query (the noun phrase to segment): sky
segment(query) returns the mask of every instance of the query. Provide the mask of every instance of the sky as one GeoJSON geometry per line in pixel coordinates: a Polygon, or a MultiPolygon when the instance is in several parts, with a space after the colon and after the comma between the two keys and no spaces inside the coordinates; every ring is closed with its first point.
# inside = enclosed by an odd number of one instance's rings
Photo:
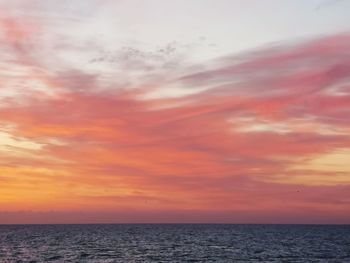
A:
{"type": "Polygon", "coordinates": [[[293,0],[176,0],[73,0],[0,1],[0,224],[21,223],[291,223],[350,224],[350,44],[349,21],[350,1],[322,0],[297,1],[293,0]]]}

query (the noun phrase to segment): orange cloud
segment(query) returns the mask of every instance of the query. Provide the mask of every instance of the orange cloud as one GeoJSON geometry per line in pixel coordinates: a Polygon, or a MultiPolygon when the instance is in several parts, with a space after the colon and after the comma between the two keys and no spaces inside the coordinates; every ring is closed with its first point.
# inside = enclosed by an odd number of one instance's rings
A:
{"type": "MultiPolygon", "coordinates": [[[[43,216],[52,221],[51,213],[57,213],[65,223],[78,212],[87,213],[94,222],[116,221],[137,215],[145,217],[145,221],[172,221],[160,215],[162,211],[174,215],[184,213],[187,221],[250,222],[289,222],[287,216],[292,214],[297,218],[294,222],[306,222],[321,215],[329,218],[323,222],[344,222],[345,214],[350,214],[350,182],[345,175],[322,166],[322,160],[336,164],[339,159],[344,160],[350,149],[349,124],[350,89],[347,83],[350,64],[350,38],[345,35],[321,39],[302,45],[273,49],[239,57],[228,57],[217,63],[214,70],[190,73],[172,81],[183,89],[194,89],[194,93],[173,98],[141,98],[164,87],[162,82],[132,90],[100,86],[100,82],[82,71],[60,72],[38,75],[29,70],[28,77],[38,77],[47,88],[59,87],[51,97],[34,93],[17,94],[11,99],[2,99],[3,105],[0,109],[0,124],[8,139],[0,143],[0,212],[0,222],[8,222],[9,218],[18,218],[22,211],[35,211],[27,214],[28,222],[39,221],[37,212],[44,212],[43,216]],[[22,141],[40,146],[28,149],[22,141]],[[339,157],[328,157],[336,151],[339,157]]],[[[26,33],[10,22],[1,24],[7,28],[7,41],[19,44],[26,33]]]]}

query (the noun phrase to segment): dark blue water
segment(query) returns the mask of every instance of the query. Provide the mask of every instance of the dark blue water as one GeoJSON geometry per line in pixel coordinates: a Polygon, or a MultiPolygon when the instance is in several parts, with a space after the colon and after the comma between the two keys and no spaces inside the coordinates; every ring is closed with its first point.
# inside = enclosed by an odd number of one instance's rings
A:
{"type": "Polygon", "coordinates": [[[141,262],[303,262],[350,262],[350,226],[284,225],[26,225],[19,226],[0,226],[0,262],[141,262]]]}

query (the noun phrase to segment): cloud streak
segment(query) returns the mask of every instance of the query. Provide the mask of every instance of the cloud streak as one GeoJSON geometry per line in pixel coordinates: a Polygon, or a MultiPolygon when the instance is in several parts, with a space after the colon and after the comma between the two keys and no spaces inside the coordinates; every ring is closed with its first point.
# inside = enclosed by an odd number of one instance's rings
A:
{"type": "MultiPolygon", "coordinates": [[[[163,210],[176,214],[186,210],[188,221],[197,221],[204,215],[209,221],[238,222],[245,219],[255,222],[270,222],[272,218],[288,223],[285,214],[292,214],[303,222],[310,222],[304,218],[333,214],[326,222],[344,222],[344,214],[350,213],[350,179],[346,161],[350,148],[350,125],[349,121],[350,91],[349,80],[350,58],[350,35],[344,34],[321,38],[304,43],[290,44],[235,56],[229,56],[195,65],[177,63],[171,70],[155,70],[155,76],[147,78],[147,70],[139,75],[140,84],[122,86],[123,76],[116,74],[103,75],[89,67],[76,68],[53,54],[49,62],[41,60],[47,50],[41,51],[42,40],[36,40],[38,28],[20,24],[16,19],[1,19],[2,42],[9,47],[0,50],[2,54],[11,58],[4,63],[15,72],[21,72],[21,78],[1,75],[4,90],[0,97],[0,122],[2,135],[0,145],[0,206],[4,223],[11,217],[17,218],[20,211],[42,211],[51,222],[51,211],[56,211],[66,221],[78,211],[91,214],[91,221],[114,221],[119,211],[128,219],[130,214],[145,215],[148,221],[155,221],[163,210]],[[95,217],[99,211],[102,217],[95,217]]],[[[143,53],[136,57],[146,65],[154,60],[143,53]]],[[[27,213],[29,220],[39,221],[38,216],[27,213]]],[[[127,69],[127,74],[134,72],[132,67],[127,69]]]]}

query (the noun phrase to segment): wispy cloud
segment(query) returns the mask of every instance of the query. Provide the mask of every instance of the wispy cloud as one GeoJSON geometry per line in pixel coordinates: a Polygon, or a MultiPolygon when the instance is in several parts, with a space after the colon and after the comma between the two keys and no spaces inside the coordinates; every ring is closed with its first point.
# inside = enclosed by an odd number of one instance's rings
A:
{"type": "Polygon", "coordinates": [[[294,212],[301,216],[332,212],[341,220],[343,211],[349,212],[350,179],[344,170],[350,147],[350,125],[349,118],[350,92],[349,79],[350,57],[350,35],[344,34],[321,38],[304,43],[282,45],[254,52],[228,56],[194,65],[179,62],[183,54],[173,54],[173,50],[146,54],[131,47],[114,57],[104,56],[96,60],[127,64],[126,69],[104,75],[101,70],[87,67],[78,68],[61,57],[69,42],[55,50],[41,48],[45,43],[41,37],[47,34],[33,23],[28,24],[16,18],[1,18],[0,22],[2,47],[0,53],[6,57],[1,68],[9,67],[14,75],[1,75],[3,90],[0,97],[0,124],[3,128],[0,146],[0,176],[1,210],[16,214],[20,210],[46,211],[55,210],[65,213],[78,210],[87,212],[106,211],[112,213],[119,210],[150,211],[156,214],[160,211],[177,211],[190,210],[199,211],[187,217],[193,219],[217,211],[224,214],[237,210],[248,218],[256,217],[264,220],[265,210],[277,215],[294,212]],[[120,74],[125,70],[125,78],[158,60],[162,63],[170,56],[177,62],[171,69],[151,71],[157,76],[149,77],[146,69],[135,85],[122,85],[129,82],[120,74]],[[50,61],[43,58],[50,53],[50,61]],[[333,198],[325,200],[324,194],[333,198]],[[291,210],[285,211],[286,204],[291,210]]]}

